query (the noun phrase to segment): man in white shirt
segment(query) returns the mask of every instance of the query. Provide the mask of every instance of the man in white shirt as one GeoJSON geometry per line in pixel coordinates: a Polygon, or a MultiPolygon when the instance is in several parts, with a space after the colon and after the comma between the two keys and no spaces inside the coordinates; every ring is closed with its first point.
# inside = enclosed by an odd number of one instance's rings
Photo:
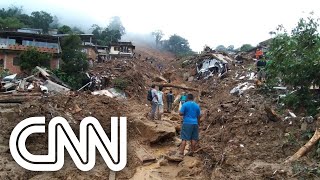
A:
{"type": "Polygon", "coordinates": [[[161,117],[164,111],[163,106],[164,106],[163,97],[163,93],[162,91],[163,87],[161,86],[159,86],[159,90],[157,96],[158,94],[158,120],[161,120],[161,117]]]}

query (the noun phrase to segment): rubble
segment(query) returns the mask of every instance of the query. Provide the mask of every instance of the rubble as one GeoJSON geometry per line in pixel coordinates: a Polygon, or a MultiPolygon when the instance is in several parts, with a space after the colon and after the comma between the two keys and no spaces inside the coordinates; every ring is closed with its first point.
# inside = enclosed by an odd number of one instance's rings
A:
{"type": "Polygon", "coordinates": [[[30,91],[34,92],[53,93],[65,93],[69,91],[71,91],[70,90],[69,86],[65,84],[59,79],[55,76],[49,71],[45,69],[38,67],[34,68],[38,71],[34,74],[28,77],[21,79],[17,79],[17,74],[9,75],[11,76],[6,76],[2,81],[2,91],[9,92],[9,91],[16,92],[14,91],[23,92],[30,92],[30,91]]]}
{"type": "Polygon", "coordinates": [[[122,91],[118,89],[112,88],[110,88],[106,90],[101,90],[95,91],[90,94],[95,95],[105,95],[112,98],[116,98],[125,99],[126,97],[125,93],[122,91]]]}
{"type": "Polygon", "coordinates": [[[255,88],[254,84],[253,83],[245,82],[240,84],[239,84],[230,91],[230,94],[237,95],[241,95],[245,92],[244,91],[255,88]]]}
{"type": "Polygon", "coordinates": [[[204,59],[199,62],[199,60],[196,64],[197,69],[198,79],[202,78],[207,79],[215,74],[218,74],[218,77],[220,77],[224,75],[228,70],[228,63],[233,61],[232,59],[228,57],[221,54],[215,53],[217,54],[211,54],[212,58],[213,59],[204,59]]]}

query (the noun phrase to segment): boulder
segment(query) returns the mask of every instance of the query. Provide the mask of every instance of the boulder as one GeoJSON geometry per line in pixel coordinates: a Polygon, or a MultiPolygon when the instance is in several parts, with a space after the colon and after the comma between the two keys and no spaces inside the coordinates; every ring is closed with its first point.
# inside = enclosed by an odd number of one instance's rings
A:
{"type": "Polygon", "coordinates": [[[192,168],[201,166],[201,162],[197,157],[185,156],[182,162],[179,163],[179,166],[187,168],[192,168]]]}
{"type": "Polygon", "coordinates": [[[171,138],[175,136],[175,133],[176,131],[174,125],[164,121],[155,121],[144,119],[140,120],[136,120],[134,123],[141,133],[142,136],[150,143],[156,143],[160,141],[164,141],[168,139],[173,139],[171,138]]]}

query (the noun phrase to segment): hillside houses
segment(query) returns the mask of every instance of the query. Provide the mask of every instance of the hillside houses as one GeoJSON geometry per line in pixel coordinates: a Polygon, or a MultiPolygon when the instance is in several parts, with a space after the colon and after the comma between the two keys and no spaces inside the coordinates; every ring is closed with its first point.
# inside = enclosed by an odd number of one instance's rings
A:
{"type": "MultiPolygon", "coordinates": [[[[62,39],[70,35],[68,34],[42,34],[42,29],[37,29],[23,28],[23,29],[3,31],[0,31],[0,69],[6,69],[13,73],[21,73],[19,57],[21,53],[27,50],[31,47],[35,48],[38,52],[48,53],[52,54],[51,59],[48,63],[51,69],[57,69],[60,67],[62,50],[60,44],[62,39]]],[[[113,43],[108,46],[101,46],[97,45],[96,41],[93,36],[93,34],[78,34],[81,39],[82,52],[86,54],[88,61],[96,61],[101,62],[110,59],[114,57],[133,57],[134,53],[135,46],[133,46],[131,42],[123,42],[113,43]]]]}

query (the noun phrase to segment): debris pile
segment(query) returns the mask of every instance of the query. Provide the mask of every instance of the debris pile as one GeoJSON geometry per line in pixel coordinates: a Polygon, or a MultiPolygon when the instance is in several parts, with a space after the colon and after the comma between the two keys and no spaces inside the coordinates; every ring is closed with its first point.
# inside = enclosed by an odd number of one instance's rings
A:
{"type": "Polygon", "coordinates": [[[17,78],[17,74],[15,74],[4,77],[1,83],[2,85],[1,91],[5,94],[24,92],[33,92],[54,93],[66,93],[70,91],[70,87],[64,83],[54,75],[54,74],[47,70],[39,67],[36,67],[36,72],[32,75],[28,77],[20,79],[17,78]]]}

